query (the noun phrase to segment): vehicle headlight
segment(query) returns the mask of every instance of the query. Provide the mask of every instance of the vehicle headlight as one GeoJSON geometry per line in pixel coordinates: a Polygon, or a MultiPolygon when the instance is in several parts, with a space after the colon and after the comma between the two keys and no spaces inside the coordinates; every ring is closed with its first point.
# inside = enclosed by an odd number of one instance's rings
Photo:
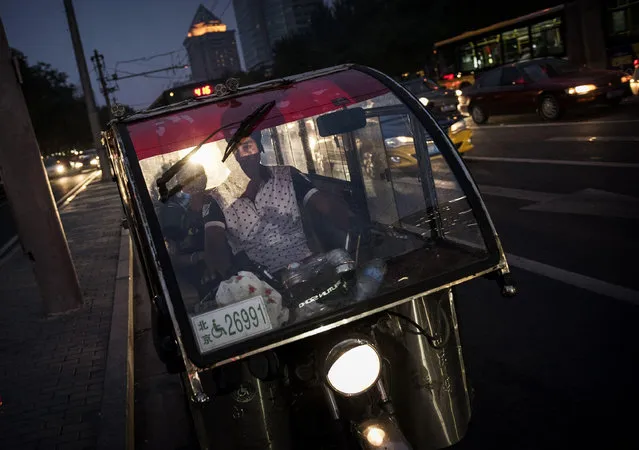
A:
{"type": "Polygon", "coordinates": [[[326,364],[327,370],[326,378],[331,388],[343,395],[352,396],[365,392],[378,380],[381,368],[381,361],[379,355],[373,345],[363,339],[347,339],[334,346],[327,356],[326,364]]]}
{"type": "Polygon", "coordinates": [[[80,162],[74,162],[76,161],[72,162],[71,163],[72,168],[77,169],[82,167],[82,163],[80,162]]]}
{"type": "Polygon", "coordinates": [[[424,97],[420,97],[419,100],[424,106],[426,106],[430,103],[429,102],[428,98],[424,97]]]}
{"type": "Polygon", "coordinates": [[[625,83],[631,81],[632,81],[632,76],[628,75],[626,75],[621,77],[621,83],[625,83]]]}
{"type": "Polygon", "coordinates": [[[58,163],[55,167],[55,171],[60,174],[65,172],[65,167],[63,165],[59,164],[58,163]]]}
{"type": "Polygon", "coordinates": [[[452,134],[455,134],[465,129],[466,129],[466,124],[464,120],[459,120],[451,125],[450,130],[452,134]]]}
{"type": "Polygon", "coordinates": [[[95,166],[97,166],[99,164],[99,160],[98,158],[94,158],[90,160],[90,165],[95,166]]]}
{"type": "Polygon", "coordinates": [[[375,447],[381,447],[387,440],[385,431],[381,428],[375,425],[371,425],[364,430],[363,434],[365,438],[369,444],[375,447]]]}
{"type": "Polygon", "coordinates": [[[459,89],[458,88],[455,92],[456,96],[458,97],[462,95],[462,91],[459,89]]]}
{"type": "Polygon", "coordinates": [[[597,89],[596,85],[592,84],[588,84],[586,85],[581,85],[574,87],[573,87],[566,89],[566,93],[570,94],[571,95],[582,95],[593,91],[597,89]]]}

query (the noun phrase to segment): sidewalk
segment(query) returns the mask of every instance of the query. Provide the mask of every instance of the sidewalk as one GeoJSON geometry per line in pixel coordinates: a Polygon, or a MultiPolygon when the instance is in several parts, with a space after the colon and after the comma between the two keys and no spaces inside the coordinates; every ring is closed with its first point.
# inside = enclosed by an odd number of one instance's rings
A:
{"type": "Polygon", "coordinates": [[[0,449],[72,449],[95,448],[100,428],[106,363],[112,315],[117,267],[120,247],[122,208],[115,183],[94,181],[79,193],[60,213],[80,282],[84,303],[82,308],[67,314],[50,318],[44,317],[42,303],[28,259],[18,251],[0,266],[0,395],[2,402],[0,409],[0,449]]]}

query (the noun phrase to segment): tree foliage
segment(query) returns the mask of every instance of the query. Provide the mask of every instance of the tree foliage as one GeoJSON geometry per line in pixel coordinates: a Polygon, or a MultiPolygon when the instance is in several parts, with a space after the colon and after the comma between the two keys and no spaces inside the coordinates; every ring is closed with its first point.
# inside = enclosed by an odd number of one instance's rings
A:
{"type": "Polygon", "coordinates": [[[421,0],[335,0],[332,7],[321,6],[312,18],[310,29],[303,33],[287,37],[276,44],[273,72],[277,77],[338,64],[354,62],[371,66],[393,75],[419,70],[430,63],[434,42],[459,34],[560,3],[560,0],[531,0],[527,2],[495,3],[477,2],[473,0],[464,0],[428,2],[421,0]]]}
{"type": "MultiPolygon", "coordinates": [[[[53,68],[50,64],[39,62],[33,65],[29,64],[25,55],[14,49],[13,53],[16,58],[22,79],[22,89],[39,146],[43,155],[67,151],[74,148],[84,149],[93,147],[93,141],[85,102],[81,92],[74,85],[68,81],[68,75],[53,68]]],[[[106,106],[98,109],[99,119],[103,128],[105,127],[109,116],[106,106]]]]}

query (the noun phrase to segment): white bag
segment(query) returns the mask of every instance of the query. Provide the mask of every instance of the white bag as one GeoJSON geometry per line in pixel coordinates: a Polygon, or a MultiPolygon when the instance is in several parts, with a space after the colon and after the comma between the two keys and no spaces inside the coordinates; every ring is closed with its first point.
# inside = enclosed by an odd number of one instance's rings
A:
{"type": "Polygon", "coordinates": [[[220,307],[229,305],[244,300],[260,296],[263,298],[273,328],[278,328],[289,319],[289,313],[288,309],[282,306],[282,295],[265,282],[264,282],[251,272],[241,271],[238,274],[225,281],[220,284],[216,294],[216,302],[220,307]]]}

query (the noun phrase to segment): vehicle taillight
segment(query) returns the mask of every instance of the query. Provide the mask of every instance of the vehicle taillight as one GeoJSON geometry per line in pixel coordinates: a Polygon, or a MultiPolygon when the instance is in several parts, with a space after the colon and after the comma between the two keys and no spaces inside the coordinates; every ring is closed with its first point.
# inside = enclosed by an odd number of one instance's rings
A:
{"type": "Polygon", "coordinates": [[[634,65],[636,69],[637,68],[639,67],[639,59],[635,59],[634,61],[634,65]]]}
{"type": "Polygon", "coordinates": [[[449,81],[454,79],[455,75],[452,73],[447,73],[449,74],[444,74],[442,77],[442,79],[447,80],[449,81]]]}

